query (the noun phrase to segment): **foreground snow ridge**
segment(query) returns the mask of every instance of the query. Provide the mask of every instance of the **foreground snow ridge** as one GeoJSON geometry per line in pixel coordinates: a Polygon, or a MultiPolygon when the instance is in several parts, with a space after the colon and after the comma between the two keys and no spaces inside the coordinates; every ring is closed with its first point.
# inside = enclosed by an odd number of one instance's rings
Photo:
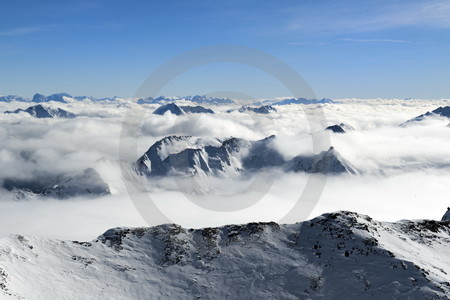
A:
{"type": "Polygon", "coordinates": [[[172,224],[146,228],[117,228],[109,230],[92,242],[62,241],[17,235],[0,240],[0,298],[42,299],[273,299],[448,299],[450,295],[450,263],[448,257],[450,242],[450,221],[437,221],[425,220],[390,223],[376,221],[367,216],[351,212],[342,211],[323,215],[312,220],[290,225],[280,225],[276,223],[251,223],[243,225],[230,225],[217,228],[188,229],[172,224]]]}

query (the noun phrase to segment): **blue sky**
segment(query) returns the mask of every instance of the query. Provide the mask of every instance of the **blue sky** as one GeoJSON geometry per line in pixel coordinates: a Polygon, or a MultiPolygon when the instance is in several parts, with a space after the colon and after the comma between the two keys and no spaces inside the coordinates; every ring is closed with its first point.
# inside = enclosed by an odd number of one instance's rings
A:
{"type": "MultiPolygon", "coordinates": [[[[450,97],[450,1],[437,0],[423,1],[358,1],[354,0],[332,1],[222,1],[169,1],[165,4],[161,1],[14,1],[4,0],[0,5],[0,94],[17,94],[30,97],[36,92],[47,94],[65,91],[73,95],[112,96],[132,96],[153,70],[176,55],[203,46],[217,44],[237,44],[262,50],[284,61],[302,75],[319,97],[446,98],[450,97]]],[[[194,69],[177,78],[161,92],[165,95],[203,94],[226,90],[244,93],[256,98],[266,98],[290,95],[286,89],[268,75],[250,67],[231,64],[215,64],[194,69]]]]}

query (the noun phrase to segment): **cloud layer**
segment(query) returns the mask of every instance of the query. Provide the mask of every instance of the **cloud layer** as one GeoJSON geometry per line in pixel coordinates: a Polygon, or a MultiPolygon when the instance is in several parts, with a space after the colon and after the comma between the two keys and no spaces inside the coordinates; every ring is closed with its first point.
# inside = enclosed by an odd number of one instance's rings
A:
{"type": "MultiPolygon", "coordinates": [[[[25,114],[1,114],[0,143],[0,180],[11,177],[31,178],[40,172],[55,174],[79,171],[89,167],[95,168],[108,183],[113,194],[99,199],[41,200],[22,202],[12,201],[6,190],[0,193],[0,235],[20,233],[79,239],[93,238],[109,227],[147,225],[136,210],[122,182],[119,160],[119,139],[125,114],[146,111],[146,116],[138,134],[138,155],[144,153],[155,141],[169,134],[215,137],[240,137],[253,140],[276,134],[276,147],[288,158],[299,154],[312,152],[310,129],[303,110],[316,107],[298,105],[277,107],[278,113],[266,115],[256,115],[252,113],[226,113],[227,107],[214,107],[215,115],[160,116],[150,114],[158,105],[141,106],[126,102],[95,103],[86,101],[64,104],[49,104],[81,115],[74,119],[37,119],[25,114]]],[[[449,105],[449,100],[351,99],[339,99],[340,103],[324,105],[328,125],[346,123],[356,129],[347,133],[331,135],[332,145],[361,172],[360,176],[329,177],[323,195],[313,211],[311,217],[323,212],[342,209],[355,210],[383,220],[393,220],[403,218],[438,218],[449,203],[445,196],[449,194],[446,183],[450,178],[450,148],[448,120],[438,119],[426,121],[403,128],[397,126],[407,120],[443,105],[449,105]]],[[[302,174],[284,174],[274,173],[275,181],[266,197],[253,206],[236,212],[214,212],[198,206],[177,190],[177,183],[169,180],[148,183],[147,189],[152,190],[151,198],[171,221],[187,226],[197,227],[253,221],[279,220],[299,198],[309,176],[302,174]]],[[[1,111],[25,108],[27,103],[2,103],[1,111]]],[[[221,185],[211,181],[199,182],[205,189],[221,185]]],[[[230,180],[226,182],[228,190],[240,186],[230,180]]],[[[133,152],[124,160],[131,162],[137,158],[133,152]]]]}

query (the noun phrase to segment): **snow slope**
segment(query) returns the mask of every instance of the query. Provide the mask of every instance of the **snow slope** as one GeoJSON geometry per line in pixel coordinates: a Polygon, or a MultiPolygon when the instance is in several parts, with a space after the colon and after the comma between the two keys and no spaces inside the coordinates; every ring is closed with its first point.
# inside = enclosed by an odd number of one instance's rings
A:
{"type": "Polygon", "coordinates": [[[62,241],[16,235],[0,240],[0,294],[2,299],[450,299],[450,263],[448,259],[450,238],[450,222],[425,220],[390,223],[374,221],[368,216],[344,211],[323,215],[312,220],[290,225],[280,225],[276,223],[251,223],[243,225],[230,225],[218,228],[188,229],[172,224],[146,228],[112,228],[92,242],[62,241]]]}

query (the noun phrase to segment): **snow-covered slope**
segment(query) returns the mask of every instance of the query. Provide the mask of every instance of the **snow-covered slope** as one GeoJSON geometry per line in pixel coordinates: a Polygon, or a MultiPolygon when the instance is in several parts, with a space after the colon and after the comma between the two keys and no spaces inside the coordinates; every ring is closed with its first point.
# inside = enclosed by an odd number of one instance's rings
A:
{"type": "Polygon", "coordinates": [[[140,174],[148,176],[183,175],[222,175],[230,177],[243,171],[255,171],[263,168],[274,167],[282,168],[286,171],[330,174],[345,173],[356,174],[357,172],[349,163],[345,161],[333,147],[316,155],[299,155],[290,160],[286,161],[273,145],[274,135],[258,141],[249,141],[237,138],[222,139],[198,138],[187,136],[168,136],[157,142],[134,164],[140,174]]]}
{"type": "Polygon", "coordinates": [[[450,299],[450,263],[448,257],[450,242],[450,222],[425,220],[390,223],[374,221],[370,217],[350,212],[339,212],[324,215],[301,223],[286,225],[274,223],[251,223],[243,225],[230,225],[218,228],[188,229],[172,224],[146,228],[117,228],[109,230],[92,242],[62,241],[17,235],[0,239],[0,294],[3,299],[362,299],[450,299]]]}
{"type": "Polygon", "coordinates": [[[49,107],[38,104],[38,105],[27,107],[29,108],[23,109],[19,109],[12,111],[6,111],[5,113],[9,114],[16,113],[24,112],[29,114],[34,117],[39,118],[75,118],[76,116],[75,114],[67,111],[63,109],[59,108],[54,109],[49,107]]]}

